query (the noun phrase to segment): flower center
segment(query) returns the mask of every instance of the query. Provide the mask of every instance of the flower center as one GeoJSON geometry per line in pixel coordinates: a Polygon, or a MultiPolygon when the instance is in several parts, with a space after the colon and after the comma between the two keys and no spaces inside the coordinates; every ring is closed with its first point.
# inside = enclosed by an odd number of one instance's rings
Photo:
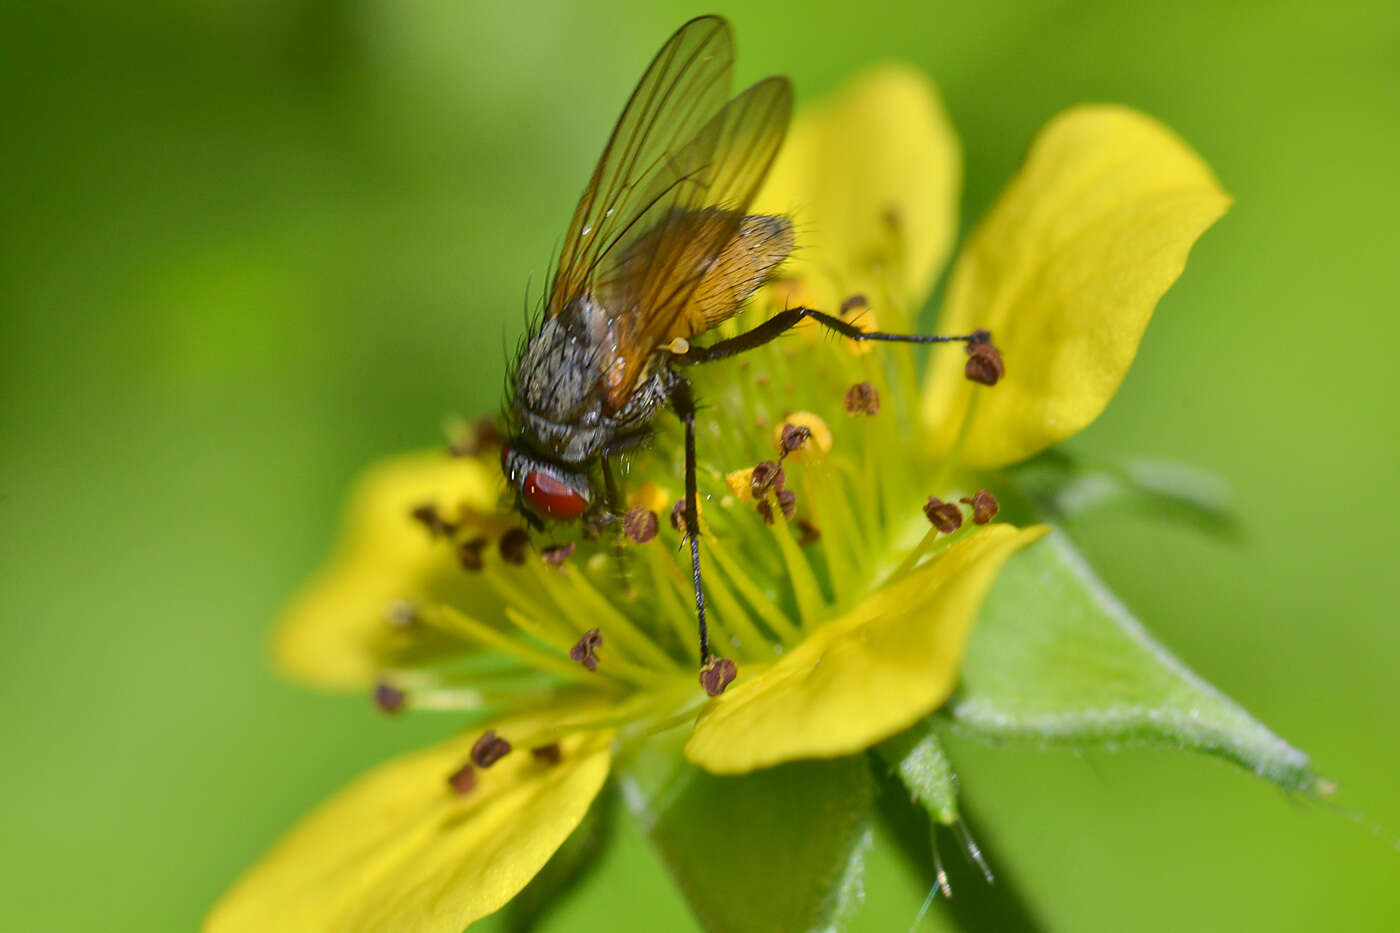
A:
{"type": "MultiPolygon", "coordinates": [[[[621,456],[618,473],[629,492],[627,513],[598,528],[551,527],[531,538],[507,505],[486,514],[454,502],[422,502],[409,516],[454,560],[456,576],[416,603],[397,603],[390,618],[456,637],[470,650],[411,671],[388,671],[375,699],[386,712],[429,707],[477,713],[504,706],[518,713],[576,693],[598,715],[553,724],[536,736],[483,736],[474,757],[448,780],[459,794],[473,786],[472,768],[487,767],[512,747],[546,748],[576,729],[619,726],[647,729],[685,721],[736,678],[759,673],[812,632],[997,512],[996,502],[986,491],[945,501],[930,494],[950,476],[950,464],[931,464],[917,442],[918,350],[898,343],[871,352],[867,342],[831,341],[819,327],[798,327],[791,336],[734,358],[687,370],[702,405],[696,425],[698,516],[713,658],[699,658],[691,566],[684,546],[683,439],[675,420],[658,415],[654,444],[621,456]],[[468,671],[463,663],[497,658],[497,670],[468,671]],[[476,595],[469,601],[454,600],[452,591],[465,585],[476,595]]],[[[887,295],[860,294],[841,302],[842,319],[864,329],[910,331],[910,310],[887,295]]],[[[774,315],[803,283],[790,280],[767,290],[744,312],[717,328],[714,340],[733,336],[774,315]]],[[[968,344],[965,371],[973,381],[991,382],[1000,376],[1002,361],[989,341],[968,344]]],[[[500,454],[500,432],[488,424],[452,442],[454,454],[491,460],[500,454]]],[[[558,492],[537,481],[539,496],[558,492]]]]}

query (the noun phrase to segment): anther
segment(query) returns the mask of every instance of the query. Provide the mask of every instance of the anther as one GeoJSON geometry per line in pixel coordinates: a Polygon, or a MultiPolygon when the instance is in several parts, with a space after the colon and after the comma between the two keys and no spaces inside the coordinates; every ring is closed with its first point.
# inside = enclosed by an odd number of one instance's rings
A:
{"type": "Polygon", "coordinates": [[[784,414],[782,423],[773,435],[779,454],[779,463],[790,457],[796,462],[807,462],[819,458],[829,452],[833,446],[833,437],[830,429],[823,418],[811,411],[794,411],[784,414]]]}
{"type": "Polygon", "coordinates": [[[499,543],[499,549],[502,559],[511,564],[520,565],[524,563],[529,546],[529,537],[527,532],[519,528],[513,528],[506,532],[502,537],[499,543]]]}
{"type": "Polygon", "coordinates": [[[728,658],[718,657],[712,657],[706,660],[700,671],[699,682],[710,697],[717,697],[721,695],[737,675],[737,668],[734,662],[728,658]]]}
{"type": "Polygon", "coordinates": [[[972,339],[965,344],[965,352],[968,358],[965,364],[965,377],[970,381],[989,386],[995,385],[1005,374],[1004,362],[998,348],[991,342],[990,333],[984,330],[973,332],[972,339]]]}
{"type": "Polygon", "coordinates": [[[872,416],[878,413],[880,409],[880,401],[878,392],[869,381],[863,381],[850,387],[844,396],[844,406],[847,413],[851,415],[863,414],[872,416]]]}
{"type": "Polygon", "coordinates": [[[750,481],[750,492],[755,499],[763,499],[771,489],[781,491],[785,484],[786,475],[777,463],[765,460],[756,465],[751,472],[750,481]]]}
{"type": "Polygon", "coordinates": [[[789,423],[784,424],[780,431],[779,445],[781,454],[785,456],[802,448],[811,437],[811,429],[805,426],[789,423]]]}
{"type": "Polygon", "coordinates": [[[599,665],[599,660],[596,655],[596,649],[603,645],[603,637],[599,629],[595,628],[585,632],[570,650],[569,655],[570,659],[581,664],[591,672],[596,672],[599,665]]]}
{"type": "Polygon", "coordinates": [[[585,514],[581,520],[581,530],[583,538],[590,541],[597,540],[611,521],[611,516],[604,510],[594,510],[585,514]]]}
{"type": "Polygon", "coordinates": [[[451,455],[458,457],[475,456],[484,450],[501,447],[505,442],[505,436],[491,416],[481,416],[470,428],[462,422],[450,432],[448,451],[451,455]]]}
{"type": "Polygon", "coordinates": [[[794,517],[796,510],[796,503],[797,499],[796,494],[789,490],[782,490],[777,493],[777,499],[779,508],[785,520],[790,520],[794,517]]]}
{"type": "MultiPolygon", "coordinates": [[[[776,493],[777,508],[785,520],[791,521],[795,515],[797,498],[795,493],[789,490],[781,490],[776,493]]],[[[765,497],[756,504],[756,509],[766,525],[774,525],[776,517],[771,498],[765,497]]]]}
{"type": "Polygon", "coordinates": [[[840,315],[844,317],[851,312],[864,309],[870,306],[867,297],[863,294],[858,293],[850,296],[843,300],[840,305],[840,315]]]}
{"type": "Polygon", "coordinates": [[[404,629],[414,626],[418,620],[417,607],[410,601],[400,598],[393,601],[386,610],[385,617],[389,624],[395,628],[404,629]]]}
{"type": "Polygon", "coordinates": [[[961,526],[963,519],[961,510],[957,504],[944,502],[936,497],[930,496],[923,508],[924,512],[931,524],[941,532],[948,534],[958,530],[961,526]]]}
{"type": "Polygon", "coordinates": [[[489,416],[482,416],[475,422],[476,434],[476,440],[480,448],[499,448],[503,446],[507,439],[496,420],[489,416]]]}
{"type": "Polygon", "coordinates": [[[463,765],[447,777],[447,783],[454,794],[464,796],[476,787],[475,767],[469,762],[463,765]]]}
{"type": "Polygon", "coordinates": [[[470,540],[459,543],[456,550],[459,563],[465,569],[471,571],[480,571],[484,565],[483,551],[488,542],[486,538],[478,536],[470,540]]]}
{"type": "Polygon", "coordinates": [[[557,765],[562,759],[562,750],[558,743],[550,743],[545,745],[535,747],[531,749],[531,754],[534,759],[548,765],[557,765]]]}
{"type": "Polygon", "coordinates": [[[656,513],[641,504],[630,509],[624,517],[624,533],[628,540],[635,544],[641,545],[651,541],[657,534],[659,527],[659,519],[656,513]]]}
{"type": "Polygon", "coordinates": [[[975,524],[984,525],[991,521],[999,512],[999,504],[996,498],[986,489],[980,489],[973,496],[962,498],[959,501],[972,507],[973,512],[972,520],[975,524]]]}
{"type": "Polygon", "coordinates": [[[442,518],[434,504],[430,503],[424,503],[414,508],[411,512],[411,516],[426,528],[431,536],[435,538],[448,535],[454,530],[454,526],[442,518]]]}
{"type": "Polygon", "coordinates": [[[392,715],[399,712],[403,709],[406,699],[405,692],[389,684],[382,682],[376,685],[373,695],[374,702],[381,712],[392,715]]]}
{"type": "Polygon", "coordinates": [[[495,731],[488,729],[476,742],[473,746],[471,754],[471,762],[479,768],[488,768],[512,750],[511,744],[505,739],[497,735],[495,731]]]}
{"type": "Polygon", "coordinates": [[[541,557],[544,562],[557,568],[561,568],[573,553],[576,546],[575,542],[570,541],[565,544],[543,548],[541,552],[541,557]]]}
{"type": "Polygon", "coordinates": [[[798,518],[795,523],[799,533],[797,544],[801,547],[805,547],[820,539],[821,535],[820,529],[806,518],[798,518]]]}
{"type": "Polygon", "coordinates": [[[686,533],[686,504],[684,499],[679,499],[672,508],[669,517],[669,522],[672,528],[678,532],[682,533],[686,533]]]}

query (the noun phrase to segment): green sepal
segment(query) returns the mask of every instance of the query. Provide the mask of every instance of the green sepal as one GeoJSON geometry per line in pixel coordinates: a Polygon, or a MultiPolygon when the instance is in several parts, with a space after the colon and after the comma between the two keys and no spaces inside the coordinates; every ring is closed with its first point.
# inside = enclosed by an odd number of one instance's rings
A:
{"type": "Polygon", "coordinates": [[[956,777],[946,753],[934,732],[931,719],[925,719],[909,729],[886,740],[876,747],[878,758],[895,774],[917,804],[936,822],[945,826],[953,826],[959,819],[956,777]]]}
{"type": "Polygon", "coordinates": [[[1233,761],[1289,790],[1324,795],[1330,786],[1313,771],[1307,756],[1278,737],[1229,699],[1198,677],[1151,638],[1135,617],[1097,579],[1063,532],[1056,531],[1008,561],[986,603],[970,643],[959,691],[946,709],[961,730],[990,739],[1022,738],[1069,745],[1142,743],[1197,750],[1233,761]]]}
{"type": "Polygon", "coordinates": [[[626,799],[648,833],[703,928],[713,932],[842,930],[859,903],[860,875],[870,842],[876,783],[864,756],[797,762],[738,776],[714,776],[655,747],[628,765],[623,777],[626,799]]]}

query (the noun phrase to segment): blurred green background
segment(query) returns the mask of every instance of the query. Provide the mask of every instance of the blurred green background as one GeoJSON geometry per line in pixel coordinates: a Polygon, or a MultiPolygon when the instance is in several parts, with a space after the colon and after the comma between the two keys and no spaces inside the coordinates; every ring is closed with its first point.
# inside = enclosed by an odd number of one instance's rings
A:
{"type": "MultiPolygon", "coordinates": [[[[211,2],[5,5],[0,22],[5,111],[0,140],[0,689],[1,928],[13,929],[189,930],[220,891],[301,812],[370,763],[442,733],[448,724],[426,715],[388,723],[359,700],[313,696],[272,678],[262,647],[269,616],[328,549],[348,479],[374,456],[437,442],[444,413],[493,409],[531,275],[537,295],[549,257],[624,96],[666,34],[699,9],[682,3],[211,2]]],[[[1072,448],[1102,456],[1169,456],[1216,471],[1233,483],[1248,534],[1236,545],[1131,512],[1082,519],[1073,530],[1104,576],[1174,652],[1316,760],[1343,787],[1334,804],[1299,804],[1245,773],[1205,758],[1150,751],[1053,752],[955,742],[951,749],[993,855],[1049,929],[1400,929],[1400,750],[1395,512],[1400,508],[1395,347],[1400,334],[1400,13],[1394,3],[810,3],[733,5],[743,81],[783,70],[810,100],[876,59],[909,59],[938,81],[967,151],[966,225],[984,210],[1044,119],[1075,101],[1121,100],[1161,117],[1202,153],[1237,199],[1161,306],[1120,396],[1072,448]]],[[[685,908],[641,839],[625,831],[597,874],[552,916],[553,929],[686,929],[685,908]]],[[[907,930],[925,891],[897,862],[876,860],[860,930],[907,930]]]]}

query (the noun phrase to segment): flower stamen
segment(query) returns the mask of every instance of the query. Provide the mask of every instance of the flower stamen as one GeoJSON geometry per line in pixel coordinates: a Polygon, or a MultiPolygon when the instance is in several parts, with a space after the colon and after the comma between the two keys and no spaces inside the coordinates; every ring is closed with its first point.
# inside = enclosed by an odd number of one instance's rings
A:
{"type": "Polygon", "coordinates": [[[628,540],[639,545],[647,543],[655,537],[659,528],[659,519],[656,513],[642,505],[637,505],[628,511],[624,518],[624,533],[628,540]]]}
{"type": "Polygon", "coordinates": [[[973,334],[974,339],[968,341],[964,349],[968,357],[964,370],[965,377],[972,382],[992,387],[1005,375],[1005,367],[1000,351],[991,341],[991,334],[986,331],[978,331],[973,334]]]}
{"type": "Polygon", "coordinates": [[[863,381],[852,386],[846,393],[844,399],[844,406],[847,413],[852,416],[861,414],[872,416],[879,413],[880,407],[880,400],[878,392],[869,381],[863,381]]]}
{"type": "Polygon", "coordinates": [[[599,665],[599,660],[596,654],[597,648],[601,647],[604,639],[599,629],[593,628],[586,632],[575,644],[570,650],[569,655],[570,659],[581,664],[591,672],[597,672],[599,665]]]}
{"type": "Polygon", "coordinates": [[[749,479],[750,492],[754,499],[763,499],[770,490],[782,491],[786,481],[786,474],[779,465],[772,461],[765,460],[756,465],[752,470],[749,479]]]}
{"type": "Polygon", "coordinates": [[[720,696],[737,675],[737,667],[732,660],[722,657],[711,657],[706,661],[699,674],[699,682],[711,698],[720,696]]]}
{"type": "Polygon", "coordinates": [[[542,559],[545,563],[562,571],[563,566],[574,552],[577,544],[571,541],[564,544],[542,548],[540,554],[542,559]]]}
{"type": "MultiPolygon", "coordinates": [[[[775,495],[779,509],[785,520],[790,520],[795,516],[797,495],[789,490],[778,490],[775,495]]],[[[766,497],[757,503],[756,509],[766,525],[772,525],[776,522],[771,500],[766,497]]]]}
{"type": "Polygon", "coordinates": [[[930,495],[923,509],[930,523],[941,532],[945,534],[951,534],[956,531],[962,526],[963,520],[962,512],[957,504],[946,502],[934,496],[930,495]]]}
{"type": "Polygon", "coordinates": [[[528,533],[522,528],[512,528],[503,535],[498,546],[500,554],[503,560],[510,564],[517,565],[524,564],[527,552],[530,546],[528,533]]]}
{"type": "Polygon", "coordinates": [[[389,684],[382,682],[376,685],[373,695],[374,704],[383,712],[390,715],[400,712],[404,707],[406,695],[403,691],[389,684]]]}
{"type": "Polygon", "coordinates": [[[432,538],[449,537],[455,530],[456,526],[448,522],[442,517],[433,503],[423,503],[413,508],[410,514],[412,518],[421,524],[429,533],[432,538]]]}
{"type": "Polygon", "coordinates": [[[385,617],[390,625],[398,629],[408,629],[415,625],[418,620],[417,607],[411,602],[405,599],[395,599],[390,605],[386,611],[385,617]]]}
{"type": "Polygon", "coordinates": [[[972,520],[975,524],[984,525],[990,522],[999,512],[999,504],[996,498],[986,489],[979,489],[973,496],[961,498],[960,502],[971,506],[973,511],[972,520]]]}
{"type": "Polygon", "coordinates": [[[512,746],[509,741],[501,737],[492,729],[488,729],[474,744],[471,753],[471,763],[484,769],[489,767],[512,751],[512,746]]]}
{"type": "Polygon", "coordinates": [[[556,741],[531,748],[531,754],[534,759],[548,765],[558,765],[562,759],[562,751],[560,746],[556,741]]]}
{"type": "Polygon", "coordinates": [[[459,564],[463,569],[474,572],[482,570],[484,563],[483,551],[488,542],[485,537],[478,536],[469,540],[461,542],[456,546],[456,552],[459,564]]]}
{"type": "Polygon", "coordinates": [[[779,442],[780,456],[784,458],[788,455],[801,449],[811,437],[811,431],[807,426],[785,423],[781,426],[779,442]]]}
{"type": "Polygon", "coordinates": [[[446,781],[451,791],[458,796],[464,796],[472,791],[476,785],[475,769],[471,762],[467,762],[447,777],[446,781]]]}

